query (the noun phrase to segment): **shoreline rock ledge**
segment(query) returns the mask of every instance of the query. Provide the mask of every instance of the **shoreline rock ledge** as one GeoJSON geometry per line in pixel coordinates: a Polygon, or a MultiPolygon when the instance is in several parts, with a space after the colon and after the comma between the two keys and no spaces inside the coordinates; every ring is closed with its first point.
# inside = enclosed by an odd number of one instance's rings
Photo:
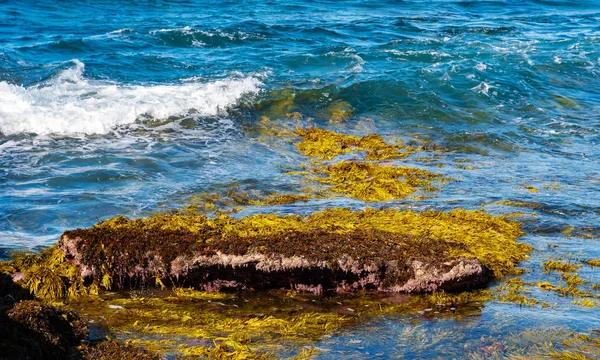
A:
{"type": "Polygon", "coordinates": [[[371,228],[340,231],[313,227],[309,230],[273,231],[258,235],[253,232],[226,232],[227,226],[218,225],[204,226],[199,230],[185,226],[150,226],[142,221],[120,218],[102,223],[88,229],[79,229],[65,232],[58,243],[58,249],[63,252],[67,261],[79,267],[81,276],[88,283],[94,282],[111,289],[132,289],[153,286],[185,286],[207,291],[289,289],[317,294],[348,293],[363,291],[416,293],[439,291],[456,291],[482,287],[493,277],[492,271],[477,258],[459,255],[469,253],[465,243],[441,240],[426,236],[414,236],[371,228]]]}

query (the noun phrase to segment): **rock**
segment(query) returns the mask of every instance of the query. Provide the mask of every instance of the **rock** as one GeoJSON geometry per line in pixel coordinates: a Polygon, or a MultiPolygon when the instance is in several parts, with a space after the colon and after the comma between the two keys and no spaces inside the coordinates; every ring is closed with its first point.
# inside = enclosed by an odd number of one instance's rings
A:
{"type": "Polygon", "coordinates": [[[58,308],[35,301],[27,300],[19,303],[9,309],[4,309],[0,315],[0,359],[38,359],[59,360],[66,359],[75,351],[75,347],[79,345],[88,332],[87,326],[76,313],[58,308]]]}
{"type": "Polygon", "coordinates": [[[0,311],[0,360],[62,360],[66,359],[81,360],[159,360],[160,356],[135,346],[127,345],[115,340],[103,341],[96,344],[84,344],[83,341],[89,336],[89,329],[85,322],[77,313],[33,300],[28,300],[17,303],[11,308],[5,308],[0,311]]]}
{"type": "Polygon", "coordinates": [[[82,277],[99,282],[108,274],[115,288],[132,288],[160,284],[187,286],[209,291],[229,290],[293,288],[297,291],[317,293],[351,293],[365,290],[396,293],[400,292],[413,293],[469,289],[482,286],[491,278],[491,272],[477,258],[449,257],[450,252],[461,248],[462,244],[445,241],[431,241],[426,238],[415,238],[375,229],[339,233],[318,229],[313,231],[293,232],[244,237],[234,236],[200,242],[195,234],[182,231],[142,231],[136,228],[119,227],[115,229],[95,228],[69,231],[62,236],[58,245],[68,260],[80,267],[82,277]]]}

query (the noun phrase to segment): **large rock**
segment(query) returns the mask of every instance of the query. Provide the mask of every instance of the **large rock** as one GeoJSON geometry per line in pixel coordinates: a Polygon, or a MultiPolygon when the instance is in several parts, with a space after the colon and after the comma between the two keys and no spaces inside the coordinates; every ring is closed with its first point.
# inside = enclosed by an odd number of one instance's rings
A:
{"type": "Polygon", "coordinates": [[[371,291],[412,293],[469,289],[482,286],[491,278],[491,272],[477,259],[451,256],[464,245],[448,241],[434,241],[424,237],[416,238],[374,229],[337,233],[320,229],[307,232],[292,232],[263,236],[240,237],[236,236],[200,241],[197,235],[183,231],[148,231],[144,229],[122,227],[113,229],[96,227],[88,229],[69,231],[62,236],[58,246],[65,254],[68,260],[80,266],[82,277],[100,282],[111,278],[113,288],[132,288],[158,284],[188,286],[209,291],[228,290],[288,288],[316,293],[371,291]]]}

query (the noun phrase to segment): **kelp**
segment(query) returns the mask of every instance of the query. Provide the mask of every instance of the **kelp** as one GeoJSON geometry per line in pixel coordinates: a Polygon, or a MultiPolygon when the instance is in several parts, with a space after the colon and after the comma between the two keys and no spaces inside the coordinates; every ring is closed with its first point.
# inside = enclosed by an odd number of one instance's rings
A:
{"type": "Polygon", "coordinates": [[[326,112],[329,118],[330,122],[337,123],[348,120],[352,117],[353,109],[350,103],[344,100],[339,100],[331,103],[327,106],[326,112]]]}
{"type": "Polygon", "coordinates": [[[572,264],[561,262],[549,261],[550,265],[544,273],[548,274],[552,271],[558,271],[563,273],[556,285],[548,281],[538,282],[537,287],[543,290],[553,292],[562,297],[570,297],[574,298],[572,304],[585,307],[594,307],[598,305],[596,299],[600,299],[600,295],[596,293],[598,289],[598,285],[590,282],[580,277],[579,274],[574,272],[580,268],[581,264],[572,264]]]}
{"type": "Polygon", "coordinates": [[[500,286],[499,299],[502,303],[503,302],[515,303],[521,306],[534,306],[539,305],[542,307],[548,307],[548,304],[540,301],[534,297],[530,295],[527,285],[531,285],[530,283],[526,283],[519,278],[511,278],[504,283],[500,286]]]}
{"type": "Polygon", "coordinates": [[[590,260],[585,260],[584,263],[590,266],[595,267],[600,267],[600,259],[588,259],[590,260]]]}
{"type": "Polygon", "coordinates": [[[499,200],[501,201],[497,201],[490,203],[493,204],[504,205],[508,206],[519,207],[534,209],[540,209],[544,206],[541,203],[535,202],[520,201],[514,200],[499,200]]]}
{"type": "Polygon", "coordinates": [[[366,152],[366,160],[381,160],[395,158],[403,158],[420,149],[410,146],[406,146],[401,143],[394,145],[387,144],[380,135],[374,134],[368,135],[361,138],[354,136],[342,134],[317,128],[311,128],[305,129],[297,128],[297,133],[303,140],[295,144],[302,154],[325,160],[329,160],[339,155],[346,153],[361,151],[366,152]]]}
{"type": "Polygon", "coordinates": [[[355,326],[382,315],[416,315],[426,317],[444,317],[459,318],[479,313],[483,302],[490,299],[490,293],[484,289],[456,294],[435,293],[430,295],[393,297],[364,295],[327,298],[298,294],[292,291],[246,294],[228,294],[223,298],[215,298],[213,294],[190,289],[179,289],[170,294],[146,292],[145,295],[133,292],[119,295],[106,295],[102,301],[90,301],[84,297],[71,303],[71,307],[84,309],[90,318],[109,328],[127,344],[140,345],[147,349],[167,355],[177,355],[178,359],[201,358],[266,359],[277,359],[281,353],[297,353],[291,359],[308,359],[318,354],[318,350],[311,346],[325,335],[334,334],[350,326],[355,326]]]}
{"type": "Polygon", "coordinates": [[[209,193],[207,192],[191,196],[187,201],[188,205],[178,212],[207,212],[232,209],[245,206],[269,206],[291,204],[300,202],[304,202],[323,196],[319,192],[313,191],[304,191],[301,193],[283,193],[276,191],[260,190],[250,187],[242,187],[237,184],[231,184],[221,193],[215,192],[209,193]]]}
{"type": "MultiPolygon", "coordinates": [[[[523,359],[539,359],[546,358],[566,360],[579,360],[596,359],[600,357],[600,338],[596,332],[586,333],[580,333],[567,329],[542,327],[522,332],[512,332],[506,338],[498,339],[503,351],[499,354],[497,358],[523,359]]],[[[479,359],[486,359],[490,358],[488,353],[487,356],[479,357],[468,357],[479,359]]]]}
{"type": "Polygon", "coordinates": [[[563,261],[562,259],[558,258],[559,259],[545,261],[543,265],[545,273],[549,273],[551,271],[572,272],[577,270],[583,265],[577,264],[573,264],[568,261],[563,261]]]}
{"type": "Polygon", "coordinates": [[[430,172],[426,170],[402,166],[394,166],[352,161],[342,161],[336,164],[325,166],[319,166],[313,169],[313,173],[318,174],[310,179],[320,183],[330,185],[329,191],[366,201],[382,201],[406,198],[411,195],[418,189],[429,191],[435,191],[439,189],[433,186],[433,182],[443,183],[449,180],[441,175],[430,172]]]}
{"type": "Polygon", "coordinates": [[[38,299],[50,301],[61,301],[71,297],[76,297],[82,295],[95,294],[98,290],[97,284],[93,284],[83,285],[83,280],[80,276],[80,268],[66,261],[64,253],[58,249],[56,245],[46,249],[40,254],[29,254],[18,256],[9,261],[4,261],[0,262],[0,272],[7,274],[23,273],[22,279],[17,282],[38,299]]]}

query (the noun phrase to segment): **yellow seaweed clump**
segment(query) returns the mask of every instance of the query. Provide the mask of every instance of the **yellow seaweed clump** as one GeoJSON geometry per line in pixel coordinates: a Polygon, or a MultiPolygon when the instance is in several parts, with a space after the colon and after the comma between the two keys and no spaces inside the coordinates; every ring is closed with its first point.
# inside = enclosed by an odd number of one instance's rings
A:
{"type": "Polygon", "coordinates": [[[302,154],[319,158],[325,160],[329,160],[341,154],[358,151],[366,151],[366,160],[380,160],[392,158],[402,158],[407,156],[418,149],[401,144],[391,145],[385,142],[381,136],[377,134],[373,134],[360,138],[356,136],[347,135],[316,128],[302,129],[296,129],[298,135],[302,138],[301,142],[296,143],[297,148],[302,154]]]}
{"type": "Polygon", "coordinates": [[[600,267],[600,259],[592,259],[584,261],[584,263],[590,266],[595,267],[600,267]]]}
{"type": "Polygon", "coordinates": [[[551,271],[572,272],[576,270],[582,266],[579,264],[572,264],[569,262],[561,261],[561,259],[557,259],[555,260],[549,260],[547,261],[543,264],[545,273],[549,273],[551,271]]]}
{"type": "Polygon", "coordinates": [[[231,186],[224,194],[214,193],[203,193],[189,197],[189,205],[183,210],[189,212],[196,212],[200,210],[207,212],[214,211],[232,209],[238,206],[269,206],[290,204],[300,202],[306,202],[318,195],[310,193],[282,193],[274,191],[262,191],[254,189],[244,189],[237,186],[231,186]]]}
{"type": "Polygon", "coordinates": [[[336,164],[317,168],[315,172],[327,175],[327,177],[315,177],[314,179],[321,183],[331,185],[330,191],[367,201],[381,201],[397,199],[401,199],[411,195],[419,188],[429,191],[438,190],[432,186],[432,180],[447,180],[441,175],[432,173],[426,170],[402,166],[389,166],[363,162],[342,161],[336,164]]]}
{"type": "Polygon", "coordinates": [[[10,274],[19,273],[23,274],[22,279],[17,282],[37,298],[49,301],[60,301],[78,296],[97,292],[97,284],[92,284],[87,287],[83,285],[83,280],[79,277],[80,271],[79,267],[66,261],[64,253],[55,246],[53,246],[38,254],[30,254],[18,256],[9,261],[0,262],[0,273],[5,273],[10,274]]]}
{"type": "Polygon", "coordinates": [[[336,123],[348,120],[352,116],[353,112],[352,107],[349,102],[343,100],[339,100],[332,103],[327,107],[327,111],[330,116],[330,121],[336,123]]]}

